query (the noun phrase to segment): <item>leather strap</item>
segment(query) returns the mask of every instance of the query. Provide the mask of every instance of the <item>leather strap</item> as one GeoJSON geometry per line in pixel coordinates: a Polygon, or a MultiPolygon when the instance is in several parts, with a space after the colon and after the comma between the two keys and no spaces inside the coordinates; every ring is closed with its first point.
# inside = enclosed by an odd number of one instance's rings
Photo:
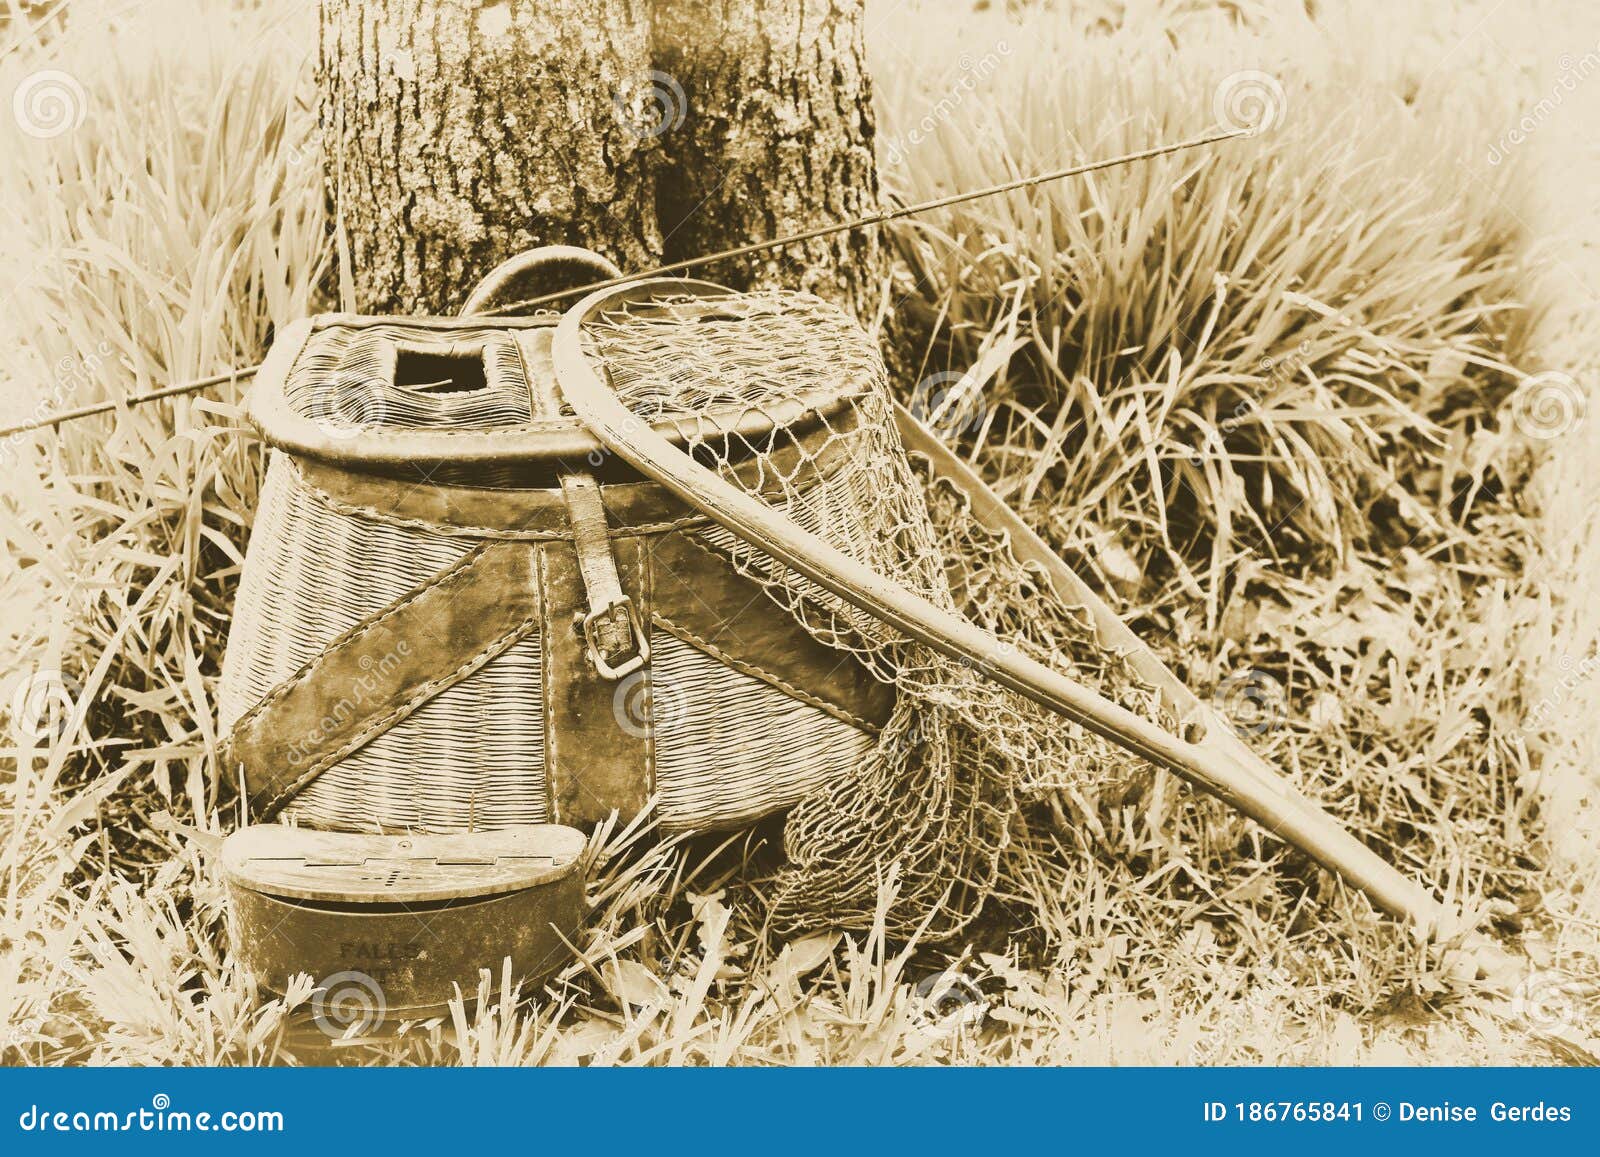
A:
{"type": "MultiPolygon", "coordinates": [[[[544,541],[572,538],[572,515],[560,489],[553,486],[495,488],[455,485],[435,479],[424,485],[402,479],[345,470],[308,460],[296,460],[280,453],[279,457],[319,499],[345,515],[371,522],[416,528],[434,534],[474,539],[509,538],[544,541]]],[[[683,526],[702,526],[710,520],[694,513],[660,487],[648,482],[615,482],[601,488],[607,526],[612,535],[657,533],[683,526]]]]}
{"type": "Polygon", "coordinates": [[[649,658],[649,643],[634,602],[622,589],[597,479],[587,472],[574,472],[562,475],[561,486],[568,509],[578,569],[589,609],[580,623],[588,657],[602,677],[615,681],[643,667],[649,658]]]}
{"type": "Polygon", "coordinates": [[[649,556],[652,622],[717,661],[758,679],[794,698],[871,733],[882,729],[896,704],[896,687],[873,677],[854,654],[827,646],[803,629],[788,612],[780,608],[759,581],[739,572],[726,555],[685,531],[642,538],[649,556]]]}
{"type": "MultiPolygon", "coordinates": [[[[648,663],[618,682],[603,677],[590,657],[575,611],[584,604],[583,580],[573,543],[557,541],[539,544],[539,575],[545,609],[541,635],[543,706],[545,717],[545,780],[551,821],[584,828],[605,820],[615,810],[625,822],[646,808],[655,786],[655,717],[652,708],[654,669],[648,663]]],[[[615,539],[616,559],[625,592],[646,607],[651,603],[643,538],[615,539]]]]}
{"type": "MultiPolygon", "coordinates": [[[[629,818],[643,809],[654,791],[655,719],[651,706],[653,673],[648,664],[623,681],[607,680],[589,658],[580,625],[586,585],[573,541],[484,543],[391,605],[336,639],[237,722],[229,741],[228,757],[240,769],[255,821],[269,819],[324,771],[534,631],[542,636],[546,777],[551,819],[581,826],[603,821],[613,810],[629,818]]],[[[622,594],[631,604],[650,609],[653,624],[719,661],[870,733],[880,728],[894,706],[895,689],[872,677],[854,657],[820,644],[774,606],[757,581],[736,571],[726,558],[685,531],[610,539],[622,594]]]]}
{"type": "Polygon", "coordinates": [[[541,595],[536,572],[537,544],[509,541],[486,542],[376,615],[336,638],[235,723],[228,741],[227,759],[240,768],[253,822],[268,820],[323,772],[450,687],[463,680],[540,626],[541,595]]]}

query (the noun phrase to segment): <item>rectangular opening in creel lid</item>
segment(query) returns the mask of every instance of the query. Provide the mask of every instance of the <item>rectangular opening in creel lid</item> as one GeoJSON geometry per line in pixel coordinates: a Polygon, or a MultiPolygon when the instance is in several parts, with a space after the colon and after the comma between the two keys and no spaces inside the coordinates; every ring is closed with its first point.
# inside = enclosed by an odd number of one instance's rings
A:
{"type": "Polygon", "coordinates": [[[393,385],[429,394],[452,394],[480,391],[489,387],[485,365],[486,349],[481,343],[438,346],[396,343],[393,385]]]}

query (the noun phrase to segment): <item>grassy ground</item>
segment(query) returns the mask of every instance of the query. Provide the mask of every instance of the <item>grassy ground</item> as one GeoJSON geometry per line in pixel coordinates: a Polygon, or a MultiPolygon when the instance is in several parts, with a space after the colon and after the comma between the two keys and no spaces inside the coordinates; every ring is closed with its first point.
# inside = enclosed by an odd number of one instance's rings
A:
{"type": "MultiPolygon", "coordinates": [[[[1277,113],[1258,137],[947,213],[896,233],[905,382],[969,370],[983,401],[964,448],[1044,533],[1103,588],[1192,684],[1248,725],[1253,743],[1406,870],[1475,912],[1529,965],[1514,994],[1481,989],[1449,955],[1428,957],[1341,887],[1225,810],[1163,777],[1133,800],[1034,800],[998,895],[969,941],[939,952],[870,934],[770,943],[730,905],[747,849],[602,832],[584,960],[527,1001],[488,981],[477,1009],[340,1053],[364,1063],[1390,1062],[1594,1062],[1600,958],[1600,826],[1593,742],[1595,517],[1594,424],[1580,420],[1594,366],[1593,155],[1571,146],[1600,96],[1600,40],[1558,3],[1538,22],[1475,3],[1434,15],[1357,9],[1308,21],[1299,5],[1099,4],[932,21],[911,2],[869,8],[889,184],[909,200],[1201,132],[1217,118],[1277,113]]],[[[0,986],[8,1061],[229,1063],[307,1059],[287,1004],[256,994],[223,953],[221,887],[205,855],[232,822],[216,779],[213,685],[261,465],[259,448],[237,435],[236,391],[226,389],[3,445],[0,663],[6,728],[0,986]]],[[[0,88],[19,94],[1,203],[15,219],[0,240],[2,417],[81,404],[256,360],[271,328],[309,312],[327,256],[308,106],[310,30],[305,14],[233,13],[192,0],[153,0],[18,46],[0,62],[0,88]]]]}

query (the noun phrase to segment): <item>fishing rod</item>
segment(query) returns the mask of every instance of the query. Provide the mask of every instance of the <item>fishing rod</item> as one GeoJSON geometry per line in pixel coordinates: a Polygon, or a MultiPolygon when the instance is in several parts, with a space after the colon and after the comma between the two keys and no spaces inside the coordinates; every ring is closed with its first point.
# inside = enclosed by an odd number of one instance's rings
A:
{"type": "MultiPolygon", "coordinates": [[[[1255,128],[1220,129],[1186,140],[1036,174],[982,188],[859,216],[850,220],[807,229],[765,241],[753,242],[719,251],[506,304],[482,311],[485,315],[496,316],[525,312],[570,298],[649,279],[887,223],[936,210],[1242,137],[1255,135],[1255,128]]],[[[138,394],[47,415],[0,430],[2,440],[118,409],[192,393],[221,384],[249,380],[260,369],[256,364],[138,394]]]]}
{"type": "Polygon", "coordinates": [[[723,260],[736,258],[885,223],[982,198],[1010,192],[1252,134],[1252,128],[1221,131],[1177,143],[1160,146],[1116,157],[1041,173],[973,191],[954,194],[911,205],[868,214],[846,221],[790,234],[772,241],[754,242],[699,257],[672,262],[644,272],[622,275],[481,311],[489,315],[513,314],[560,300],[660,276],[673,274],[723,260]]]}
{"type": "Polygon", "coordinates": [[[259,364],[227,371],[206,377],[119,399],[85,406],[53,414],[0,430],[0,439],[8,438],[114,410],[121,406],[131,406],[196,392],[209,387],[231,382],[243,381],[253,377],[259,368],[259,364]]]}

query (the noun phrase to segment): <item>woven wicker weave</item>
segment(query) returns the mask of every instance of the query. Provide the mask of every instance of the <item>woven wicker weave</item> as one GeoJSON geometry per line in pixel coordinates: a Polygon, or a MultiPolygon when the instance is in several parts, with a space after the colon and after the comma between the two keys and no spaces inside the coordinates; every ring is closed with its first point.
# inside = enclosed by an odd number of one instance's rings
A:
{"type": "MultiPolygon", "coordinates": [[[[453,318],[406,321],[331,316],[310,324],[299,348],[267,385],[280,409],[255,413],[274,449],[262,493],[223,671],[220,723],[233,729],[340,639],[451,567],[487,536],[527,539],[534,550],[571,550],[571,529],[562,524],[555,472],[575,462],[593,470],[597,462],[571,453],[583,433],[539,373],[551,318],[496,326],[453,318]],[[545,440],[551,452],[524,454],[514,465],[447,461],[414,470],[366,454],[396,433],[427,432],[449,436],[495,431],[545,440]],[[394,486],[397,478],[410,488],[449,487],[549,512],[524,528],[496,530],[362,500],[362,486],[394,486]],[[397,353],[428,366],[468,366],[481,380],[408,385],[397,379],[397,353]]],[[[759,655],[740,655],[737,616],[751,608],[729,607],[729,637],[719,644],[674,627],[674,608],[655,605],[641,592],[649,635],[650,681],[622,679],[588,706],[609,713],[619,734],[643,738],[650,766],[639,771],[658,795],[660,816],[667,829],[712,828],[740,823],[786,807],[854,768],[873,745],[876,727],[846,703],[824,703],[767,671],[759,655]]],[[[565,630],[574,608],[556,608],[547,623],[339,758],[295,794],[281,810],[289,821],[327,829],[453,831],[578,818],[554,806],[546,771],[551,696],[569,695],[571,689],[546,687],[545,629],[565,630]]],[[[808,463],[806,522],[834,525],[860,503],[834,493],[857,483],[808,463]]],[[[612,519],[611,535],[644,543],[705,529],[704,520],[684,511],[669,531],[659,519],[647,533],[612,519]]],[[[324,723],[369,709],[359,682],[329,694],[324,723]]],[[[657,419],[689,417],[718,398],[640,399],[657,419]]],[[[653,486],[602,461],[608,485],[637,493],[653,486]]],[[[633,494],[636,507],[672,506],[668,497],[633,494]]],[[[300,751],[293,735],[281,739],[292,763],[300,751]]],[[[750,431],[770,445],[776,429],[750,431]]]]}

